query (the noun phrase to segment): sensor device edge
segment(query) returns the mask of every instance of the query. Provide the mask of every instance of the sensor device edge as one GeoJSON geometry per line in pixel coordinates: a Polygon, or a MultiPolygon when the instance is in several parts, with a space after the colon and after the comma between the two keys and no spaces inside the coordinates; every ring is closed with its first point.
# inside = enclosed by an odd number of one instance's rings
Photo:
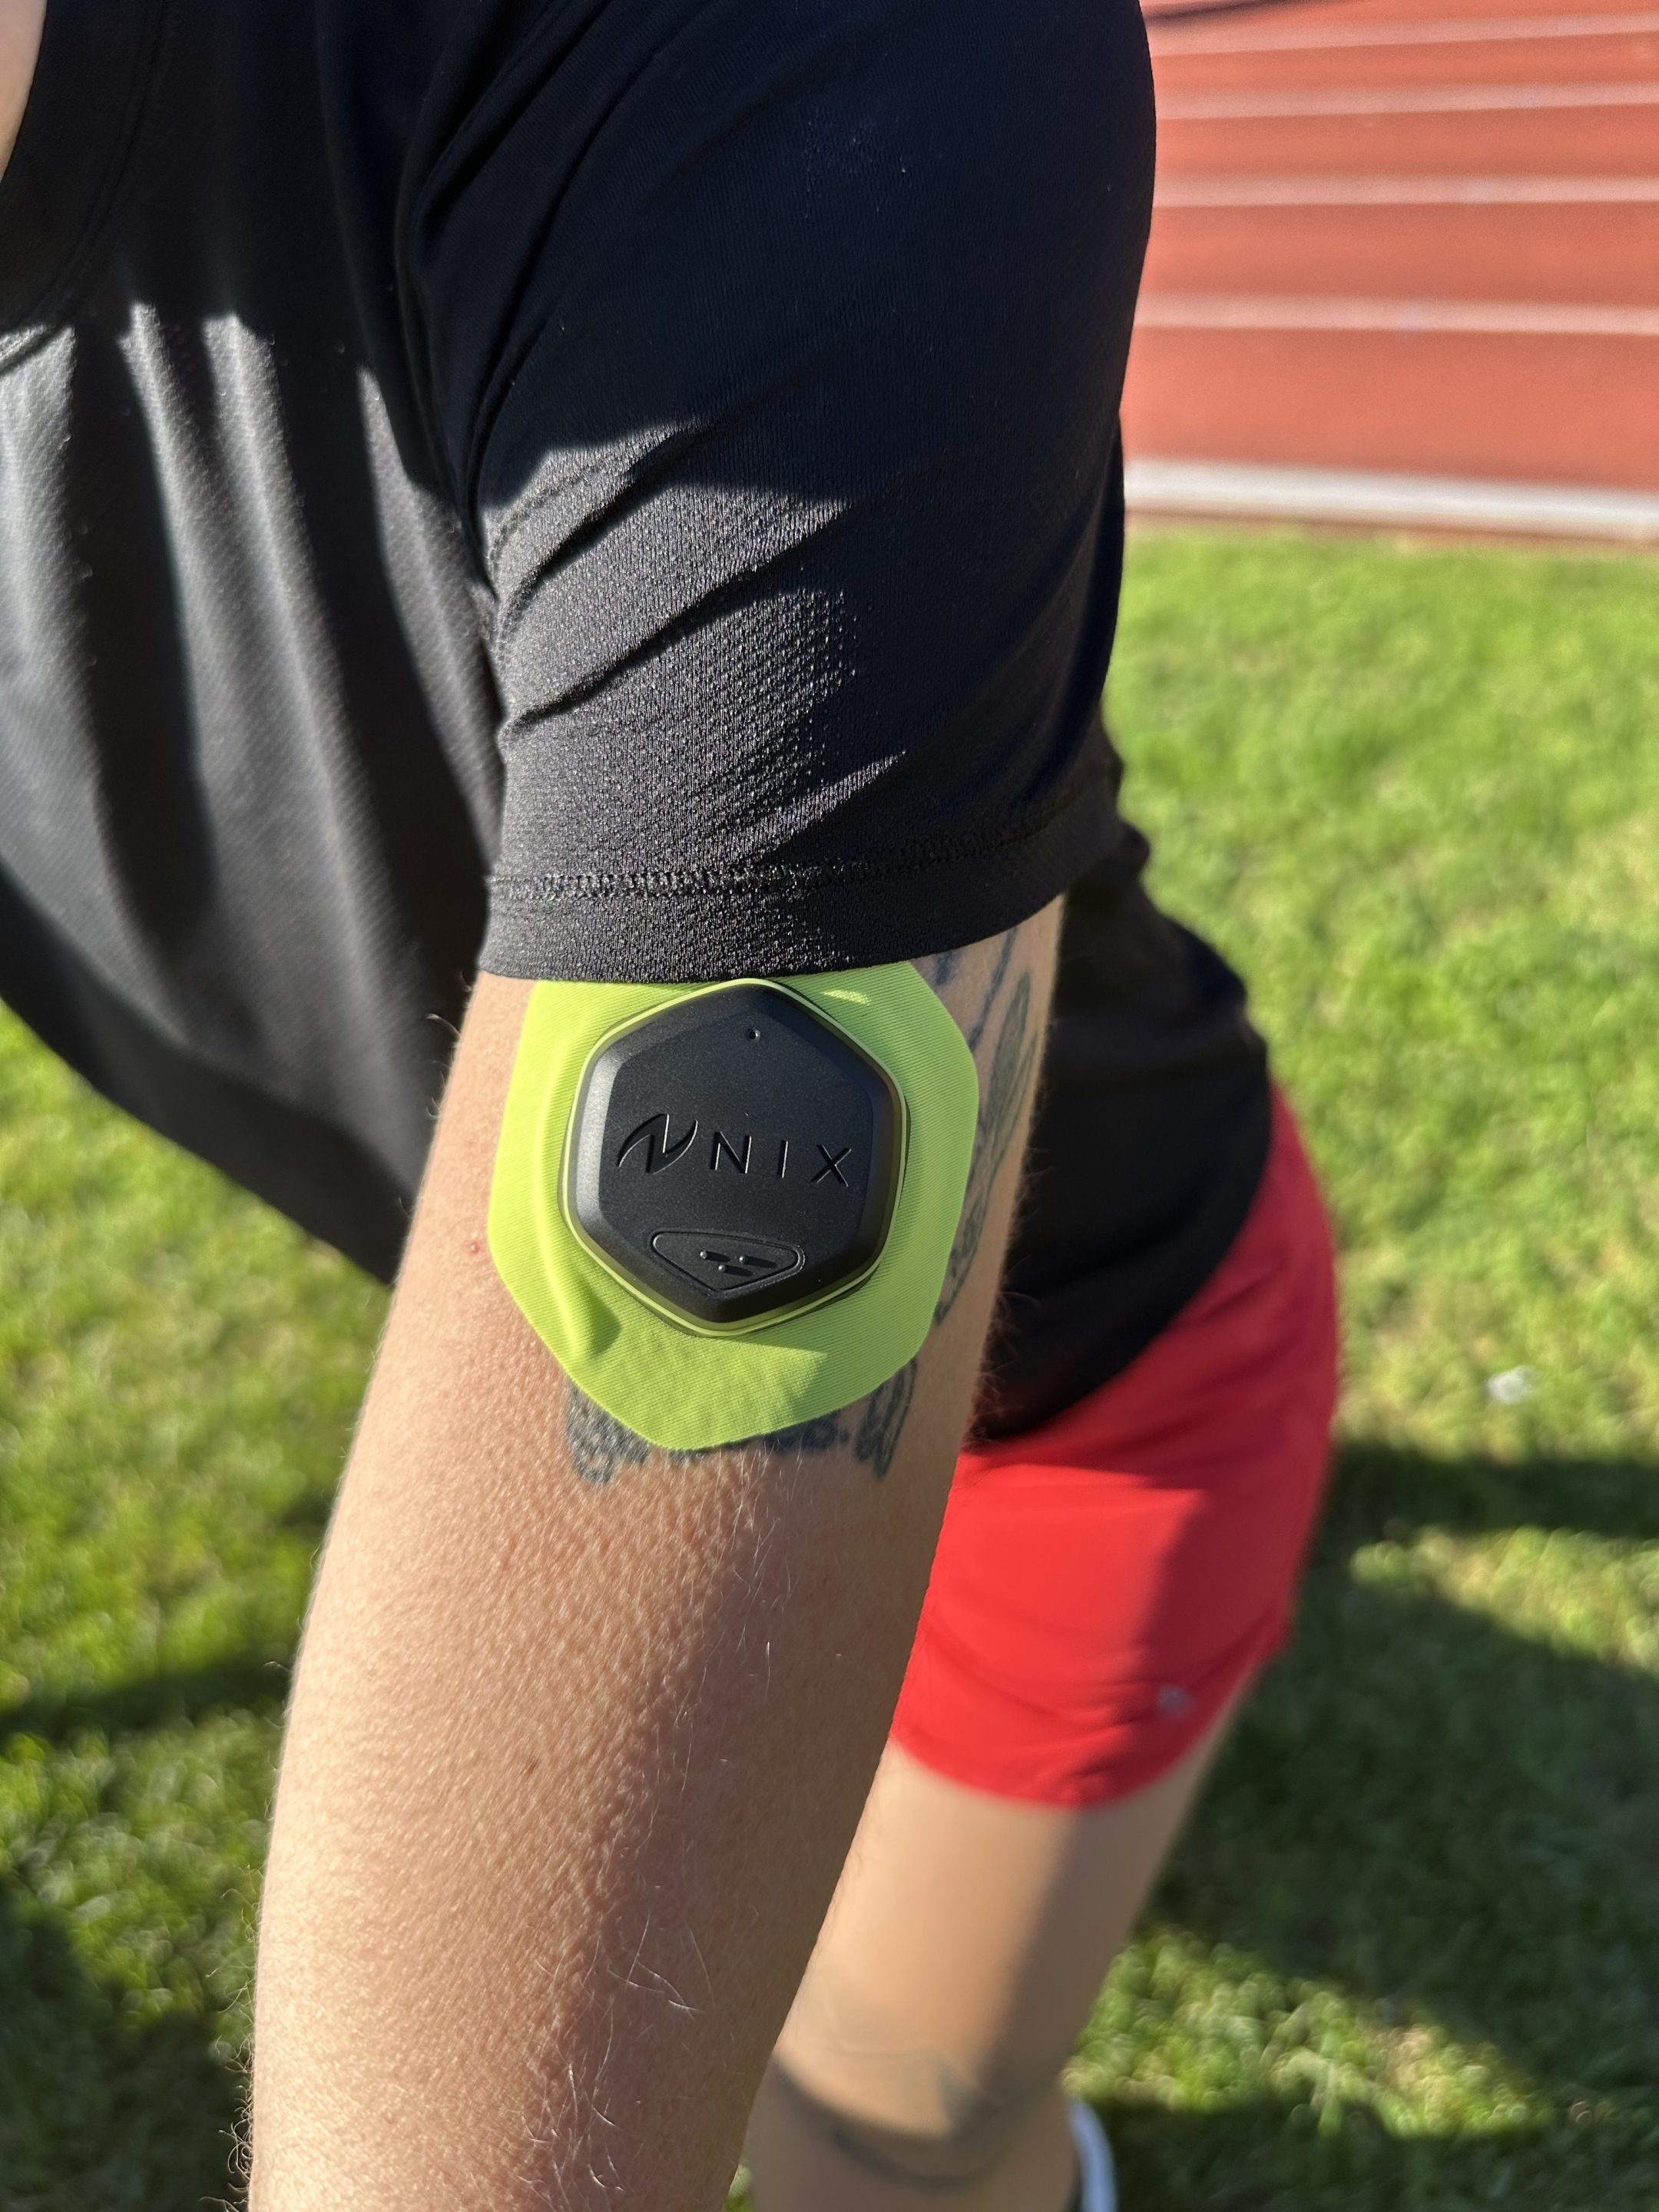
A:
{"type": "MultiPolygon", "coordinates": [[[[698,987],[671,1006],[693,1013],[711,1005],[733,1005],[735,994],[768,994],[800,1010],[867,1066],[885,1088],[892,1115],[891,1158],[881,1168],[884,1183],[866,1257],[844,1277],[759,1311],[729,1318],[680,1305],[629,1270],[588,1225],[598,1206],[594,1156],[604,1139],[605,1115],[593,1111],[596,1076],[604,1079],[606,1056],[619,1044],[650,1028],[665,1010],[655,1007],[618,1021],[595,1043],[583,1069],[563,1150],[559,1198],[567,1225],[592,1261],[671,1325],[704,1337],[724,1338],[751,1334],[815,1310],[859,1289],[879,1266],[902,1189],[908,1151],[910,1119],[902,1089],[886,1068],[821,1008],[787,984],[773,979],[745,978],[698,987]],[[587,1132],[591,1141],[584,1146],[585,1123],[599,1124],[587,1132]]],[[[684,1140],[688,1152],[702,1131],[696,1120],[684,1140]]],[[[671,1124],[665,1115],[664,1144],[672,1144],[671,1124]]],[[[781,1231],[792,1224],[778,1221],[768,1226],[781,1231]]],[[[802,1268],[791,1268],[784,1279],[792,1279],[802,1268]]],[[[665,1226],[653,1242],[672,1233],[665,1226]]]]}
{"type": "MultiPolygon", "coordinates": [[[[790,977],[752,986],[800,1004],[883,1072],[897,1096],[900,1168],[885,1241],[855,1275],[745,1325],[699,1328],[641,1295],[585,1237],[565,1200],[568,1141],[586,1069],[606,1046],[661,1009],[733,990],[732,984],[654,985],[538,982],[527,1001],[503,1115],[489,1200],[489,1246],[500,1277],[533,1331],[587,1397],[647,1441],[676,1451],[708,1448],[790,1427],[854,1402],[890,1378],[918,1351],[928,1333],[961,1212],[978,1111],[978,1078],[972,1055],[950,1012],[908,963],[884,968],[790,977]]],[[[722,1131],[727,1140],[708,1187],[737,1189],[731,1153],[742,1148],[738,1131],[722,1131]]],[[[685,1133],[678,1121],[661,1130],[663,1149],[685,1133]]]]}

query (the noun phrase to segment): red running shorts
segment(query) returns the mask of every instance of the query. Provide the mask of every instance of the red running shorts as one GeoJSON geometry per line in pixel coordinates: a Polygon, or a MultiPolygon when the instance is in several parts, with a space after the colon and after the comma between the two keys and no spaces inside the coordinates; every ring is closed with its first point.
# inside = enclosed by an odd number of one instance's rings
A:
{"type": "Polygon", "coordinates": [[[1190,1749],[1288,1632],[1300,1566],[1328,1470],[1336,1388],[1337,1331],[1330,1241],[1319,1194],[1289,1109],[1279,1097],[1264,1179],[1236,1241],[1206,1285],[1129,1367],[1064,1413],[1029,1432],[961,1455],[892,1734],[905,1752],[945,1776],[1000,1796],[1081,1808],[1146,1788],[1190,1749]]]}

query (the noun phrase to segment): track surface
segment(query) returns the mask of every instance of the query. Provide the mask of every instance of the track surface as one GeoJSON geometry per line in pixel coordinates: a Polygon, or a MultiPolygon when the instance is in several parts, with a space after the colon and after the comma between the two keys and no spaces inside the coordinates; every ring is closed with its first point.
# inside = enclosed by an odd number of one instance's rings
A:
{"type": "Polygon", "coordinates": [[[1147,1],[1160,114],[1159,192],[1124,410],[1129,457],[1249,462],[1659,491],[1659,6],[1570,10],[1537,0],[1456,0],[1438,10],[1418,0],[1296,0],[1162,18],[1147,1]]]}

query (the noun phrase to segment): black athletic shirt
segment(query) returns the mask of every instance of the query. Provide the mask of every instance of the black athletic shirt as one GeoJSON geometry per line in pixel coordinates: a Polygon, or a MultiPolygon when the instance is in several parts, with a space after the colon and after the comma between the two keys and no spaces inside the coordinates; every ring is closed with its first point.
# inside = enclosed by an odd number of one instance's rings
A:
{"type": "Polygon", "coordinates": [[[515,976],[682,979],[841,968],[923,955],[994,933],[1076,884],[1029,1212],[991,1419],[1028,1419],[1115,1370],[1203,1280],[1248,1207],[1267,1142],[1265,1068],[1234,977],[1146,902],[1098,708],[1115,618],[1123,528],[1115,416],[1150,204],[1153,121],[1135,0],[49,0],[37,76],[0,197],[0,994],[104,1091],[384,1274],[394,1266],[466,987],[477,965],[515,976]]]}

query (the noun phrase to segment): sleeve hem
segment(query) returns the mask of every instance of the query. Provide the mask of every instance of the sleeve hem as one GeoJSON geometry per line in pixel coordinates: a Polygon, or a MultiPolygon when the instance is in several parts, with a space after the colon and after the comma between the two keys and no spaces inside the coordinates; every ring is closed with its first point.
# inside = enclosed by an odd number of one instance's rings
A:
{"type": "Polygon", "coordinates": [[[1030,917],[1095,865],[1121,853],[1126,873],[1138,866],[1138,856],[1113,810],[1105,779],[1091,778],[1042,823],[1012,839],[983,839],[832,867],[792,866],[787,861],[702,870],[657,870],[532,878],[500,874],[491,879],[491,916],[479,963],[489,973],[526,980],[684,981],[834,971],[909,959],[973,943],[1030,917]]]}

